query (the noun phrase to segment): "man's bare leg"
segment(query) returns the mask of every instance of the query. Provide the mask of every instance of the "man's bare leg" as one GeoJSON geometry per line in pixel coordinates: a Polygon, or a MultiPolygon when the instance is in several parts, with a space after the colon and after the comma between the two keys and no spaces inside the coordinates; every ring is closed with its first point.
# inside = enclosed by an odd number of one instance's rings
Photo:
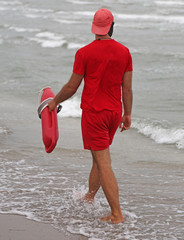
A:
{"type": "MultiPolygon", "coordinates": [[[[97,165],[95,160],[94,157],[93,158],[93,163],[91,171],[89,177],[89,189],[88,193],[84,196],[83,200],[85,200],[89,202],[93,202],[94,200],[94,198],[101,185],[100,182],[100,178],[97,165]]],[[[93,154],[91,155],[93,156],[93,154]]]]}
{"type": "Polygon", "coordinates": [[[107,149],[99,151],[92,151],[93,156],[98,168],[99,178],[100,176],[100,182],[111,209],[111,215],[108,216],[104,218],[102,218],[102,221],[109,221],[109,220],[113,223],[119,223],[123,222],[123,216],[120,208],[119,197],[119,192],[117,183],[116,179],[112,170],[110,157],[109,148],[107,148],[107,149]]]}

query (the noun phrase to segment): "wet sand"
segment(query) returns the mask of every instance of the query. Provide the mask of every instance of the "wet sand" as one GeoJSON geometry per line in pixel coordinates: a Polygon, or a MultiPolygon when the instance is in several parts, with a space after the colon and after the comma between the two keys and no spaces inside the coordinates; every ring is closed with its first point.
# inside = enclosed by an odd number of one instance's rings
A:
{"type": "Polygon", "coordinates": [[[51,225],[33,221],[27,219],[23,216],[15,215],[9,215],[0,214],[0,240],[39,240],[52,240],[50,239],[59,240],[81,240],[88,239],[82,236],[76,235],[75,236],[67,235],[63,232],[57,230],[52,227],[51,225]]]}

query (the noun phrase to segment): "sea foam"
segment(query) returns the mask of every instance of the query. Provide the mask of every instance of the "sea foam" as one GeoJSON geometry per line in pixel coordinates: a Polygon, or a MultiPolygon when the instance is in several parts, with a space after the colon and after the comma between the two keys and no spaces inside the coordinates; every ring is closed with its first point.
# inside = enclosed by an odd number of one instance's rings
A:
{"type": "Polygon", "coordinates": [[[86,1],[72,0],[67,0],[67,2],[69,2],[73,4],[85,5],[90,4],[95,4],[92,2],[86,1]]]}
{"type": "Polygon", "coordinates": [[[59,116],[64,117],[81,117],[82,110],[80,108],[80,99],[77,95],[76,97],[74,97],[62,103],[62,109],[60,113],[59,112],[59,116]]]}
{"type": "Polygon", "coordinates": [[[5,211],[0,211],[1,214],[11,214],[16,215],[23,216],[30,220],[33,220],[37,222],[41,222],[39,218],[38,220],[37,216],[36,218],[34,214],[28,211],[21,211],[14,209],[13,210],[5,211]]]}
{"type": "Polygon", "coordinates": [[[131,21],[142,21],[159,22],[166,22],[180,24],[184,24],[184,17],[179,15],[173,15],[167,16],[163,15],[159,15],[149,14],[151,15],[145,14],[116,14],[116,16],[120,19],[131,21]]]}
{"type": "Polygon", "coordinates": [[[41,30],[39,29],[38,29],[34,28],[36,29],[27,28],[23,28],[11,26],[12,27],[9,27],[10,30],[14,30],[16,32],[21,32],[19,33],[24,32],[30,32],[30,33],[34,32],[38,32],[41,30]]]}
{"type": "Polygon", "coordinates": [[[172,6],[170,7],[174,6],[178,6],[176,7],[184,5],[184,2],[182,1],[155,1],[156,4],[159,5],[172,6]]]}
{"type": "Polygon", "coordinates": [[[55,34],[56,33],[46,32],[43,32],[36,34],[35,37],[29,39],[32,41],[34,41],[40,44],[44,48],[51,48],[60,47],[66,43],[66,40],[63,39],[63,36],[55,34]]]}
{"type": "Polygon", "coordinates": [[[0,134],[7,134],[8,132],[8,130],[6,128],[2,127],[0,127],[0,134]]]}
{"type": "Polygon", "coordinates": [[[7,1],[9,2],[5,1],[1,1],[1,4],[6,5],[20,5],[23,3],[19,1],[7,1]]]}
{"type": "Polygon", "coordinates": [[[138,132],[150,138],[159,144],[174,144],[179,149],[184,149],[184,128],[180,128],[170,127],[165,123],[147,119],[148,120],[142,120],[138,119],[140,120],[134,120],[132,124],[132,127],[138,130],[138,132]]]}
{"type": "Polygon", "coordinates": [[[70,42],[69,42],[66,40],[64,38],[61,34],[49,32],[47,30],[46,32],[42,32],[38,33],[33,37],[29,38],[30,41],[33,41],[41,45],[41,47],[46,48],[55,48],[64,46],[68,48],[69,49],[78,49],[84,46],[85,44],[70,42]]]}

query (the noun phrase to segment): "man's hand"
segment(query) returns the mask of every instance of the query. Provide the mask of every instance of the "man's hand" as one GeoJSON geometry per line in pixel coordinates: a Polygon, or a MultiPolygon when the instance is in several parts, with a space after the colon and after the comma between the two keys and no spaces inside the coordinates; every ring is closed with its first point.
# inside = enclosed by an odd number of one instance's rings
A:
{"type": "Polygon", "coordinates": [[[122,120],[121,118],[121,122],[119,126],[119,128],[122,130],[119,132],[125,131],[123,130],[128,130],[130,128],[131,124],[131,115],[123,115],[122,120]]]}
{"type": "Polygon", "coordinates": [[[49,110],[50,112],[54,110],[57,106],[57,104],[53,98],[48,104],[49,110]]]}

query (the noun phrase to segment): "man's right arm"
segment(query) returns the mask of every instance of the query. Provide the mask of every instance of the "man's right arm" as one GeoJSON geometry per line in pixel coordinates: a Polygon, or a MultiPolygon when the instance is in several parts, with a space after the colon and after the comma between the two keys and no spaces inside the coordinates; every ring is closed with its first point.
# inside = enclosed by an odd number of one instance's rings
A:
{"type": "Polygon", "coordinates": [[[121,127],[121,132],[130,128],[131,124],[131,118],[132,104],[133,100],[132,85],[132,71],[127,71],[129,72],[125,72],[123,79],[122,88],[122,97],[124,113],[122,118],[121,120],[120,129],[121,127]]]}
{"type": "Polygon", "coordinates": [[[49,110],[50,111],[54,110],[57,106],[58,104],[68,99],[74,95],[80,85],[83,78],[83,75],[75,74],[77,73],[72,73],[72,74],[69,81],[64,85],[60,91],[55,97],[55,98],[51,100],[48,104],[49,110]]]}

